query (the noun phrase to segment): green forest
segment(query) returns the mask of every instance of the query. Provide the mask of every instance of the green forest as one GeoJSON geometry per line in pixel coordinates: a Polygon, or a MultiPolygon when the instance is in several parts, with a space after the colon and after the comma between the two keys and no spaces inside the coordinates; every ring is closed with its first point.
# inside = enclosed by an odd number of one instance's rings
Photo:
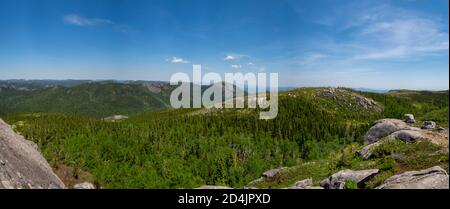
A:
{"type": "MultiPolygon", "coordinates": [[[[160,109],[149,111],[141,106],[135,106],[136,109],[143,109],[142,113],[134,114],[128,119],[115,122],[110,122],[99,119],[105,107],[100,105],[81,107],[83,114],[52,108],[48,111],[44,111],[47,107],[35,107],[28,112],[5,114],[0,116],[26,138],[37,143],[46,158],[53,167],[64,165],[74,168],[73,177],[82,172],[90,173],[95,184],[103,188],[194,188],[203,185],[225,185],[237,188],[246,186],[249,182],[259,177],[262,172],[272,168],[299,165],[304,162],[325,159],[347,148],[352,144],[362,144],[362,137],[375,120],[383,118],[402,118],[405,113],[413,113],[419,121],[434,120],[441,126],[448,127],[448,92],[391,92],[384,94],[357,92],[376,101],[381,106],[381,111],[376,111],[353,104],[351,98],[332,99],[320,94],[323,88],[300,88],[280,94],[278,116],[272,120],[259,120],[259,109],[160,109]]],[[[154,101],[155,95],[141,94],[142,91],[126,91],[132,99],[145,97],[147,101],[154,101]]],[[[119,104],[109,106],[119,110],[129,104],[119,104]]],[[[344,92],[358,93],[349,89],[339,88],[344,92]]],[[[23,103],[20,107],[33,104],[23,103]]]]}

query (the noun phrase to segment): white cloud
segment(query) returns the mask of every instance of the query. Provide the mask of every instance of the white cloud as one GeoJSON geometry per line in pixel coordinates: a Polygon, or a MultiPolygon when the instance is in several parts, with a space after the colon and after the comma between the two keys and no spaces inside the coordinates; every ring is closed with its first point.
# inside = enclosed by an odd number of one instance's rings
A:
{"type": "Polygon", "coordinates": [[[93,18],[87,18],[80,16],[76,14],[71,14],[63,16],[63,21],[68,24],[79,26],[92,26],[104,24],[116,24],[112,21],[107,19],[93,18]]]}
{"type": "Polygon", "coordinates": [[[253,66],[255,64],[251,62],[248,62],[247,65],[249,66],[253,66]]]}
{"type": "Polygon", "coordinates": [[[240,60],[244,58],[251,58],[247,55],[239,54],[227,54],[226,56],[225,54],[224,60],[229,61],[235,61],[240,60]]]}
{"type": "Polygon", "coordinates": [[[238,58],[232,55],[228,55],[226,56],[225,56],[224,60],[235,60],[238,58]]]}
{"type": "Polygon", "coordinates": [[[242,65],[234,64],[230,66],[233,68],[237,68],[235,69],[239,68],[242,68],[242,65]]]}
{"type": "Polygon", "coordinates": [[[177,64],[183,64],[190,63],[190,61],[186,60],[182,59],[184,58],[175,57],[171,57],[173,58],[168,59],[170,58],[166,59],[166,62],[169,62],[177,64]]]}

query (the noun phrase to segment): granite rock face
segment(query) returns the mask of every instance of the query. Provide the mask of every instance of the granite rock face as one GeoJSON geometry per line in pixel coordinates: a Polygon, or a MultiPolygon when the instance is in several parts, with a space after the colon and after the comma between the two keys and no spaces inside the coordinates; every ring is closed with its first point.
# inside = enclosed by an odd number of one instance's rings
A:
{"type": "Polygon", "coordinates": [[[64,184],[52,170],[49,164],[38,150],[36,144],[27,140],[22,136],[14,132],[10,125],[6,124],[3,120],[0,119],[0,189],[60,189],[65,188],[64,184]]]}
{"type": "Polygon", "coordinates": [[[379,189],[449,189],[449,177],[445,170],[438,166],[435,166],[430,168],[418,171],[411,171],[396,175],[389,178],[381,185],[376,188],[379,189]]]}

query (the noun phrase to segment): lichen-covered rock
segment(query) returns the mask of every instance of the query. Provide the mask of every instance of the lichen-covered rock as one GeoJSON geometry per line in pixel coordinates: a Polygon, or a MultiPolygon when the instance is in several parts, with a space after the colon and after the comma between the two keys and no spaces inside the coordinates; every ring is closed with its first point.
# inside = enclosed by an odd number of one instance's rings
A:
{"type": "Polygon", "coordinates": [[[346,169],[348,170],[342,170],[321,181],[320,186],[326,189],[343,189],[346,181],[353,181],[357,183],[359,188],[360,187],[361,187],[369,180],[379,173],[379,169],[360,170],[356,171],[346,169]]]}
{"type": "Polygon", "coordinates": [[[36,144],[27,140],[22,136],[15,133],[10,126],[0,119],[0,188],[13,189],[24,188],[34,189],[38,188],[47,189],[56,189],[65,188],[65,186],[52,170],[47,161],[46,161],[38,150],[36,144]]]}
{"type": "Polygon", "coordinates": [[[418,171],[411,171],[400,174],[399,175],[395,175],[389,178],[381,185],[376,188],[379,189],[449,189],[449,177],[445,170],[438,166],[435,166],[430,168],[418,171]]]}

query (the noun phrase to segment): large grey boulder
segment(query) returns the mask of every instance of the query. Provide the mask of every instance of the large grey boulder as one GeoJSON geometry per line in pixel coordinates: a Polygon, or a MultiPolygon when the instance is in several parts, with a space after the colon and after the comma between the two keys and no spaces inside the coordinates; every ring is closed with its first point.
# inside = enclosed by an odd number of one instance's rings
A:
{"type": "Polygon", "coordinates": [[[430,168],[418,171],[411,171],[407,172],[397,175],[395,175],[389,178],[381,185],[375,189],[449,189],[449,177],[445,170],[438,166],[435,166],[430,168]]]}
{"type": "Polygon", "coordinates": [[[65,188],[64,184],[52,170],[50,166],[38,150],[36,144],[27,140],[22,136],[14,132],[10,126],[0,119],[0,188],[13,189],[25,188],[30,189],[40,188],[45,189],[58,189],[65,188]]]}
{"type": "Polygon", "coordinates": [[[425,129],[432,129],[436,128],[436,123],[433,121],[424,121],[422,127],[420,128],[425,129]]]}
{"type": "Polygon", "coordinates": [[[417,130],[417,128],[409,126],[404,122],[402,120],[394,119],[382,119],[374,122],[373,126],[367,131],[364,137],[364,143],[366,144],[370,144],[374,143],[387,136],[395,132],[402,130],[417,130]]]}
{"type": "Polygon", "coordinates": [[[357,183],[358,187],[363,187],[365,183],[379,173],[379,169],[360,170],[356,171],[346,169],[348,170],[342,170],[321,181],[320,186],[326,189],[343,189],[346,181],[353,181],[357,183]]]}
{"type": "Polygon", "coordinates": [[[397,131],[389,135],[387,138],[396,139],[402,140],[402,141],[406,142],[413,143],[423,138],[422,134],[420,130],[399,130],[401,131],[397,131]]]}
{"type": "Polygon", "coordinates": [[[404,121],[407,123],[415,123],[415,119],[413,115],[411,114],[405,114],[404,117],[404,121]]]}

